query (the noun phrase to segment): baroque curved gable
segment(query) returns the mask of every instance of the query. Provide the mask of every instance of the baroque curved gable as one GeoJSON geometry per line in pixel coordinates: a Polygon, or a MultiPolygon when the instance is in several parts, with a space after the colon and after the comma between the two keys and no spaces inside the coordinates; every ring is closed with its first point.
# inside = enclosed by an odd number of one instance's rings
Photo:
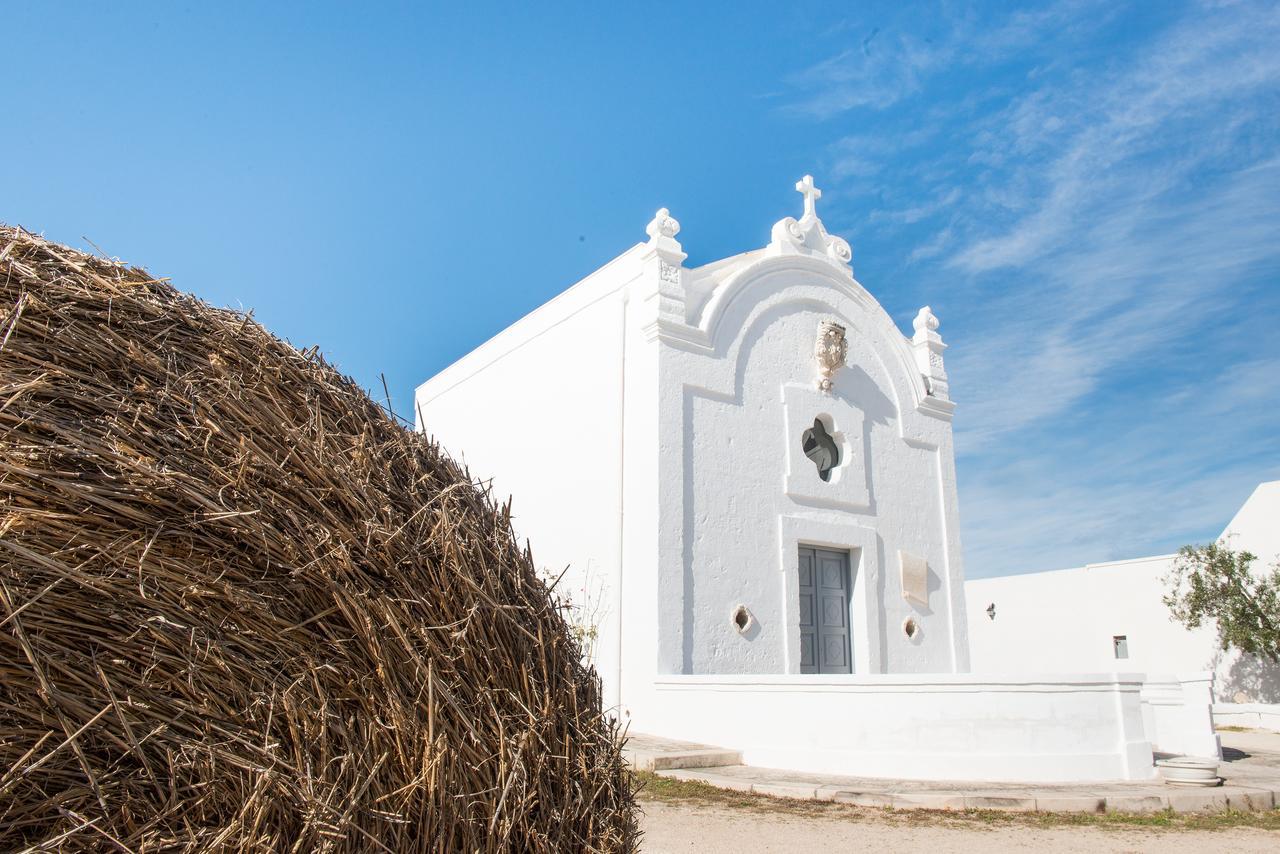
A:
{"type": "MultiPolygon", "coordinates": [[[[736,395],[735,378],[740,375],[744,341],[751,339],[754,330],[772,315],[785,310],[809,310],[845,326],[848,338],[866,344],[874,355],[877,371],[888,379],[890,394],[900,415],[899,427],[902,438],[931,445],[936,444],[934,420],[950,420],[951,409],[930,395],[911,345],[881,306],[852,276],[843,276],[824,260],[797,255],[755,258],[721,282],[692,323],[684,324],[680,335],[658,335],[679,350],[707,358],[690,360],[685,382],[718,394],[736,395]]],[[[820,334],[815,321],[813,336],[820,334]]]]}

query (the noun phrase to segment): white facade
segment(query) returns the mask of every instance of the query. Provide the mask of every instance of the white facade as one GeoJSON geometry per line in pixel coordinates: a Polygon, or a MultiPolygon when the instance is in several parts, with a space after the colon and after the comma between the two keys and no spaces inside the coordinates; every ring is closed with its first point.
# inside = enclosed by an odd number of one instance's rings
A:
{"type": "Polygon", "coordinates": [[[656,674],[800,673],[801,663],[796,554],[806,544],[849,554],[852,671],[859,673],[960,672],[968,665],[950,416],[936,320],[923,309],[914,341],[903,336],[877,302],[851,275],[848,244],[826,233],[812,206],[817,191],[807,190],[805,216],[778,223],[769,247],[694,269],[685,269],[675,221],[662,211],[650,226],[650,237],[427,382],[415,394],[419,423],[503,496],[514,494],[517,531],[532,538],[538,562],[552,570],[568,566],[567,590],[593,610],[600,631],[594,658],[610,699],[627,708],[633,691],[647,692],[656,674]],[[802,450],[802,433],[821,418],[840,447],[840,462],[825,483],[802,450]],[[815,355],[815,343],[830,321],[843,326],[847,366],[835,365],[827,378],[815,355]],[[919,596],[908,597],[902,586],[902,561],[917,561],[919,596]],[[751,622],[744,632],[733,619],[741,605],[751,622]]]}
{"type": "MultiPolygon", "coordinates": [[[[1176,554],[1088,565],[1080,568],[966,581],[973,670],[982,673],[1104,672],[1187,673],[1208,671],[1214,674],[1214,693],[1217,703],[1280,704],[1280,668],[1249,656],[1220,650],[1212,624],[1191,631],[1172,619],[1162,599],[1176,554]]],[[[1258,556],[1253,568],[1262,570],[1280,561],[1280,481],[1260,484],[1226,527],[1220,538],[1236,550],[1246,550],[1258,556]]]]}
{"type": "Polygon", "coordinates": [[[1133,779],[1153,776],[1140,676],[1112,674],[1001,679],[968,676],[969,648],[951,426],[952,411],[937,320],[925,306],[907,338],[851,272],[849,244],[826,231],[814,210],[818,192],[806,176],[804,215],[776,223],[767,247],[695,268],[685,268],[676,222],[662,209],[648,226],[649,240],[633,247],[418,388],[417,423],[492,487],[499,501],[512,494],[515,529],[532,541],[536,561],[553,573],[569,567],[562,584],[598,633],[592,656],[610,702],[636,731],[740,748],[748,760],[798,769],[963,779],[1133,779]]]}

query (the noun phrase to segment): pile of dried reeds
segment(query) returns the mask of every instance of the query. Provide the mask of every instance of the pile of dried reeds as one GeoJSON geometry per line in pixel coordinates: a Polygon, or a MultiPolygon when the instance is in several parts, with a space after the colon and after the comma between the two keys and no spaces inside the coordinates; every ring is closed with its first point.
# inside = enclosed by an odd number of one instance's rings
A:
{"type": "Polygon", "coordinates": [[[629,850],[636,840],[633,799],[613,725],[553,598],[512,536],[508,515],[432,442],[398,425],[359,388],[311,351],[298,352],[243,315],[210,307],[143,273],[6,227],[0,236],[0,848],[160,851],[536,851],[629,850]]]}

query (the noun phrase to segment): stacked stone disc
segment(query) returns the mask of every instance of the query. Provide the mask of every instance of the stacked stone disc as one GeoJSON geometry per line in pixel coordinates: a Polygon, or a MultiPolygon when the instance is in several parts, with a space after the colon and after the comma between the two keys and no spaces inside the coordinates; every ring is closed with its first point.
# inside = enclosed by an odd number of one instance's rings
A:
{"type": "Polygon", "coordinates": [[[585,665],[557,604],[512,534],[509,514],[429,439],[404,427],[313,351],[297,351],[243,314],[215,309],[137,270],[6,227],[0,230],[0,783],[0,849],[175,851],[630,851],[636,840],[633,796],[612,721],[602,713],[598,682],[585,665]]]}

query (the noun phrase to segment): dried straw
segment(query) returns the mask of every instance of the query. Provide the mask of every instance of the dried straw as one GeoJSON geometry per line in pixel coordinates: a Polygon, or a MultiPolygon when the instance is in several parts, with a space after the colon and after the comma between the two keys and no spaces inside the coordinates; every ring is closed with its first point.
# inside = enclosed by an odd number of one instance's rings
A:
{"type": "Polygon", "coordinates": [[[171,851],[626,851],[636,844],[634,805],[614,723],[602,715],[598,681],[583,664],[557,604],[512,536],[509,506],[501,508],[431,441],[400,426],[313,350],[299,353],[244,315],[212,308],[135,269],[59,246],[16,228],[0,227],[0,829],[0,849],[171,851]]]}

